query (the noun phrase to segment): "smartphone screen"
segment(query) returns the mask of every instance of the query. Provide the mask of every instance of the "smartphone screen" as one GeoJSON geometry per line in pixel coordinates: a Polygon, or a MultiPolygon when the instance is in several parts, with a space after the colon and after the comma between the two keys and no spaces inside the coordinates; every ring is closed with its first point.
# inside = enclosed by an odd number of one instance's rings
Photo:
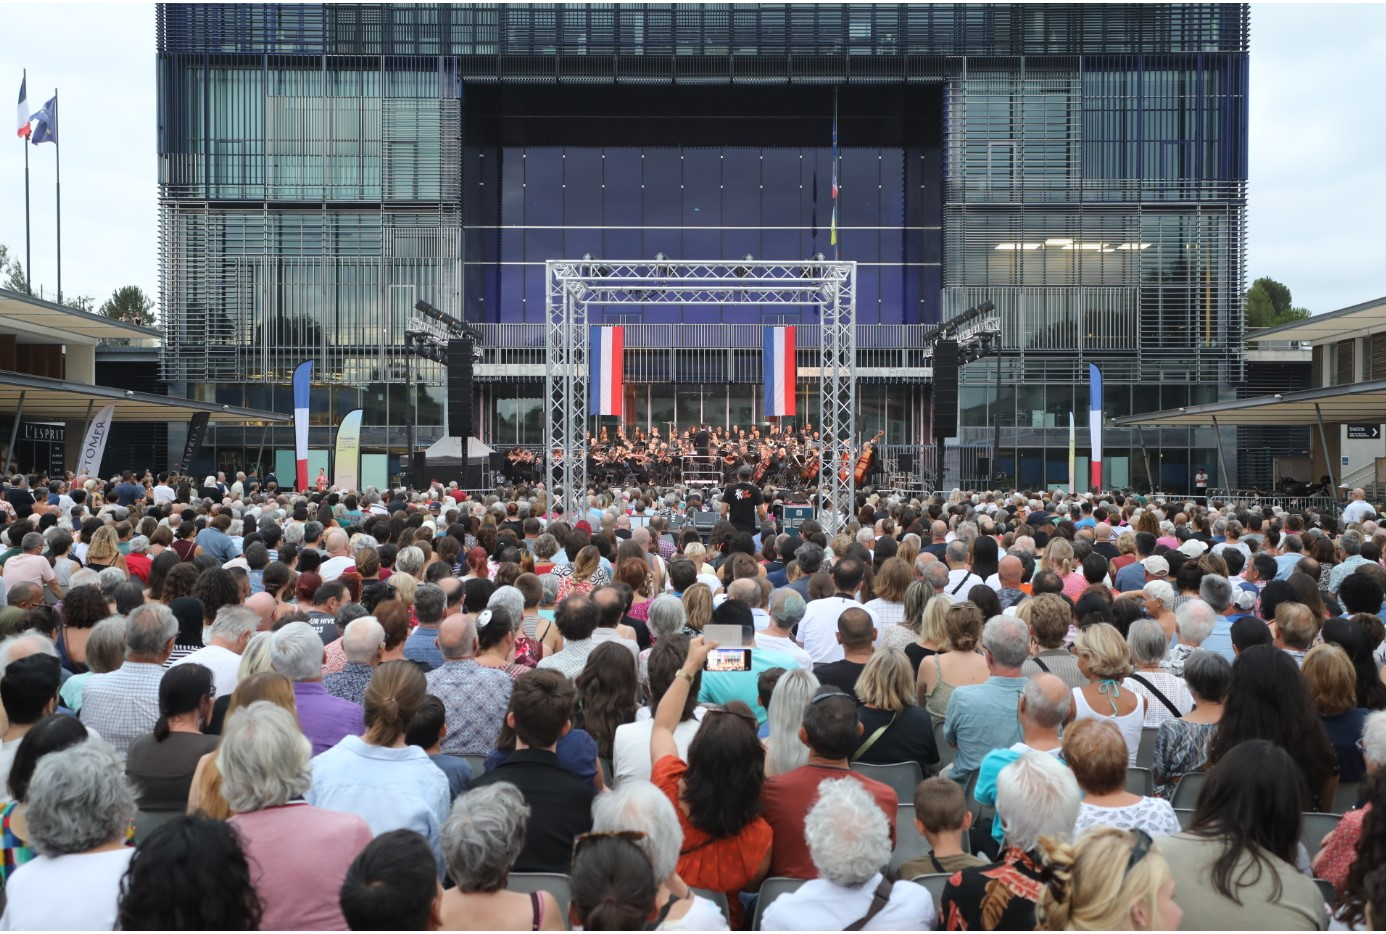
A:
{"type": "Polygon", "coordinates": [[[717,648],[710,652],[705,663],[705,671],[716,672],[743,672],[752,670],[751,661],[751,648],[717,648]]]}

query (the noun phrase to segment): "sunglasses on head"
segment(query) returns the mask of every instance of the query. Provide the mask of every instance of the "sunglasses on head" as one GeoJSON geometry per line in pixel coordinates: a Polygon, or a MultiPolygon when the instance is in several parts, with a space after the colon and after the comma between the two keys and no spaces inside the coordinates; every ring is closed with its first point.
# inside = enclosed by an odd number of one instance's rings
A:
{"type": "Polygon", "coordinates": [[[1129,874],[1133,869],[1150,851],[1153,841],[1150,835],[1142,829],[1131,830],[1136,842],[1131,852],[1124,872],[1124,876],[1129,874]]]}
{"type": "Polygon", "coordinates": [[[646,839],[648,834],[642,831],[609,831],[607,832],[589,832],[577,835],[574,839],[573,850],[574,857],[582,849],[604,839],[619,839],[634,845],[646,839]]]}

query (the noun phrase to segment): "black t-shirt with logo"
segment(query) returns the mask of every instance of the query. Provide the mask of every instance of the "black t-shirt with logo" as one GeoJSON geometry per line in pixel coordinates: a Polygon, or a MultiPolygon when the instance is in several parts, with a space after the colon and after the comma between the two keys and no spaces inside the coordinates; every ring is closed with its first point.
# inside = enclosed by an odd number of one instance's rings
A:
{"type": "Polygon", "coordinates": [[[757,518],[758,508],[763,504],[763,496],[758,488],[748,482],[740,482],[729,488],[723,495],[722,502],[729,505],[728,519],[737,530],[754,535],[758,530],[757,518]]]}

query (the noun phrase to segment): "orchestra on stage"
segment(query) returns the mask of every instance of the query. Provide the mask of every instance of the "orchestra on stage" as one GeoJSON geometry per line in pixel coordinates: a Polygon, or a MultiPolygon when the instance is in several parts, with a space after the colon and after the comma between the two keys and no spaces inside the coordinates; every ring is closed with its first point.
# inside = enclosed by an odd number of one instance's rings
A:
{"type": "MultiPolygon", "coordinates": [[[[807,423],[797,427],[768,425],[752,427],[696,425],[677,431],[671,422],[664,436],[658,427],[609,430],[605,427],[587,437],[587,474],[590,483],[600,486],[654,486],[697,485],[722,486],[733,483],[741,466],[751,465],[753,484],[791,490],[817,486],[822,465],[820,433],[807,423]]],[[[535,482],[544,476],[543,451],[517,445],[504,453],[501,479],[513,483],[535,482]]],[[[850,475],[859,486],[881,469],[875,449],[884,432],[863,443],[836,467],[843,479],[850,475]]],[[[548,459],[550,470],[561,452],[548,459]]]]}

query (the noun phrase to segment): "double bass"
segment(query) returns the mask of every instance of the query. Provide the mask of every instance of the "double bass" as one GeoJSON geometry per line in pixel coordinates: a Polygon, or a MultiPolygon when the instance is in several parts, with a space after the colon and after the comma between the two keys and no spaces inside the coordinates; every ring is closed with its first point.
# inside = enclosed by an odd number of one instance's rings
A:
{"type": "Polygon", "coordinates": [[[864,444],[862,452],[858,458],[854,470],[854,484],[859,486],[865,483],[866,478],[874,453],[874,446],[884,434],[884,429],[876,433],[872,440],[864,444]]]}

